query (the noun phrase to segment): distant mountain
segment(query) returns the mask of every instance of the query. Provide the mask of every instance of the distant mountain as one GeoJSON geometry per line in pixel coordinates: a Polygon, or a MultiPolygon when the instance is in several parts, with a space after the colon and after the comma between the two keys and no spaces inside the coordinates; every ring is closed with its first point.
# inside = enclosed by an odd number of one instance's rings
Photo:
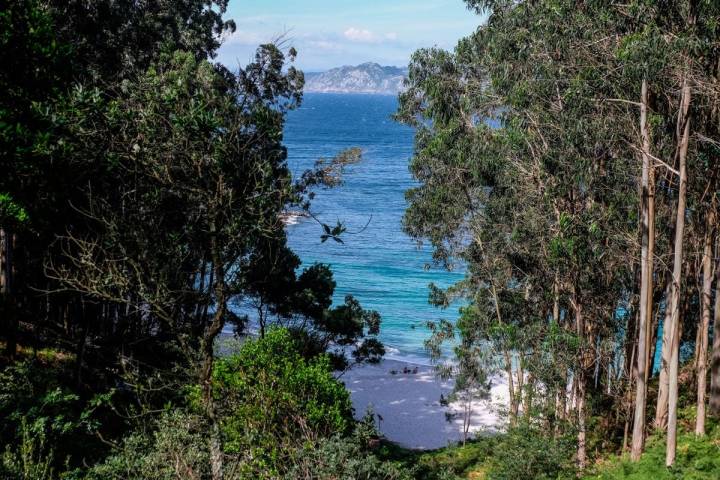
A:
{"type": "Polygon", "coordinates": [[[402,84],[408,72],[407,68],[400,68],[392,66],[382,66],[376,63],[367,62],[357,66],[346,66],[335,68],[325,72],[317,73],[305,73],[305,91],[313,93],[356,93],[389,94],[395,95],[403,89],[402,84]]]}

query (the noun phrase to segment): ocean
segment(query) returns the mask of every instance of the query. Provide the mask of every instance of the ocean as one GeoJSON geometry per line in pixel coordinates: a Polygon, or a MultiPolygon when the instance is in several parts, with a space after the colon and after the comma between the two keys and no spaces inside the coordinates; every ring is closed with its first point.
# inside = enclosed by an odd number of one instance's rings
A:
{"type": "Polygon", "coordinates": [[[430,362],[423,343],[430,336],[426,323],[443,318],[452,320],[457,317],[457,307],[440,310],[428,304],[428,285],[432,282],[444,288],[462,278],[462,272],[449,272],[432,265],[430,245],[419,246],[402,231],[401,222],[406,205],[404,192],[415,184],[407,167],[413,152],[413,129],[392,121],[391,116],[397,109],[397,98],[393,96],[340,94],[306,94],[302,106],[289,114],[286,124],[284,142],[288,149],[288,164],[295,175],[312,166],[319,157],[329,158],[350,147],[360,147],[363,152],[363,162],[348,168],[343,186],[318,191],[311,210],[325,223],[333,225],[339,220],[349,229],[343,236],[343,245],[333,241],[321,242],[321,226],[311,219],[299,218],[287,227],[290,247],[300,256],[305,266],[319,261],[331,265],[337,285],[333,302],[342,303],[346,294],[354,295],[365,308],[377,310],[382,318],[380,339],[386,344],[388,358],[424,364],[430,362]]]}

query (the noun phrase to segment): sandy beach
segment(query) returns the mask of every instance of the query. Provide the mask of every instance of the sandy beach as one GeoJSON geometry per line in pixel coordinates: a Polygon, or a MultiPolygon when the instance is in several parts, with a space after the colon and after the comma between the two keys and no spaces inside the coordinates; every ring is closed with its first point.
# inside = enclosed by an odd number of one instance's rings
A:
{"type": "MultiPolygon", "coordinates": [[[[438,379],[432,367],[393,360],[383,360],[380,364],[359,366],[347,371],[341,378],[350,392],[357,418],[361,418],[369,406],[380,416],[379,427],[384,436],[404,447],[420,449],[434,449],[462,440],[463,422],[462,409],[460,404],[440,405],[441,394],[446,397],[452,390],[453,382],[438,379]],[[410,373],[402,373],[404,369],[410,373]]],[[[491,399],[474,402],[470,432],[491,432],[503,427],[498,413],[499,408],[507,405],[507,385],[503,377],[497,377],[492,381],[491,399]]]]}

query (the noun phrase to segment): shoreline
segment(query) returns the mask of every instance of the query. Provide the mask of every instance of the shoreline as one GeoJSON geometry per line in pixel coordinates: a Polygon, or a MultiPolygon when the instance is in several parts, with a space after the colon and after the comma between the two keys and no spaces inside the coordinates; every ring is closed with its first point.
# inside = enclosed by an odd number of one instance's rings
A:
{"type": "MultiPolygon", "coordinates": [[[[343,384],[350,394],[355,418],[360,421],[370,408],[376,415],[376,426],[383,437],[404,448],[419,450],[432,450],[463,441],[464,408],[460,402],[441,403],[441,398],[447,399],[453,388],[454,380],[443,380],[438,377],[429,359],[418,356],[405,357],[398,351],[385,356],[378,364],[365,364],[357,365],[344,372],[335,372],[334,377],[343,384]]],[[[505,429],[505,421],[500,412],[508,409],[508,388],[505,374],[493,376],[489,400],[475,400],[472,404],[472,412],[468,438],[478,435],[495,433],[505,429]]],[[[226,339],[235,338],[227,334],[226,339]]]]}
{"type": "MultiPolygon", "coordinates": [[[[350,393],[356,418],[363,418],[369,406],[376,415],[376,424],[385,438],[405,448],[427,450],[440,448],[463,440],[463,406],[458,402],[441,405],[441,398],[447,398],[453,387],[453,380],[442,380],[437,377],[433,367],[394,359],[384,359],[378,364],[367,364],[354,367],[337,378],[343,382],[350,393]]],[[[495,376],[492,381],[491,391],[489,400],[475,400],[473,405],[468,438],[478,434],[496,432],[503,429],[503,421],[499,411],[507,407],[508,401],[507,385],[504,376],[495,376]]]]}

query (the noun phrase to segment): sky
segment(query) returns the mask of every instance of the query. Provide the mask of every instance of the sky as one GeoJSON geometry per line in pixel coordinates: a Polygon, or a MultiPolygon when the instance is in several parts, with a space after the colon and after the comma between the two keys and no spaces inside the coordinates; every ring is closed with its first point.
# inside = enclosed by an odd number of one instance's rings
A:
{"type": "Polygon", "coordinates": [[[258,44],[268,42],[283,34],[288,44],[294,46],[298,52],[296,66],[308,72],[326,70],[344,65],[355,65],[366,62],[375,62],[383,65],[406,66],[413,51],[419,48],[435,46],[451,50],[459,39],[473,32],[483,19],[476,14],[468,10],[462,0],[231,0],[225,18],[236,20],[237,29],[235,33],[228,35],[218,53],[218,60],[231,68],[248,63],[258,44]]]}

